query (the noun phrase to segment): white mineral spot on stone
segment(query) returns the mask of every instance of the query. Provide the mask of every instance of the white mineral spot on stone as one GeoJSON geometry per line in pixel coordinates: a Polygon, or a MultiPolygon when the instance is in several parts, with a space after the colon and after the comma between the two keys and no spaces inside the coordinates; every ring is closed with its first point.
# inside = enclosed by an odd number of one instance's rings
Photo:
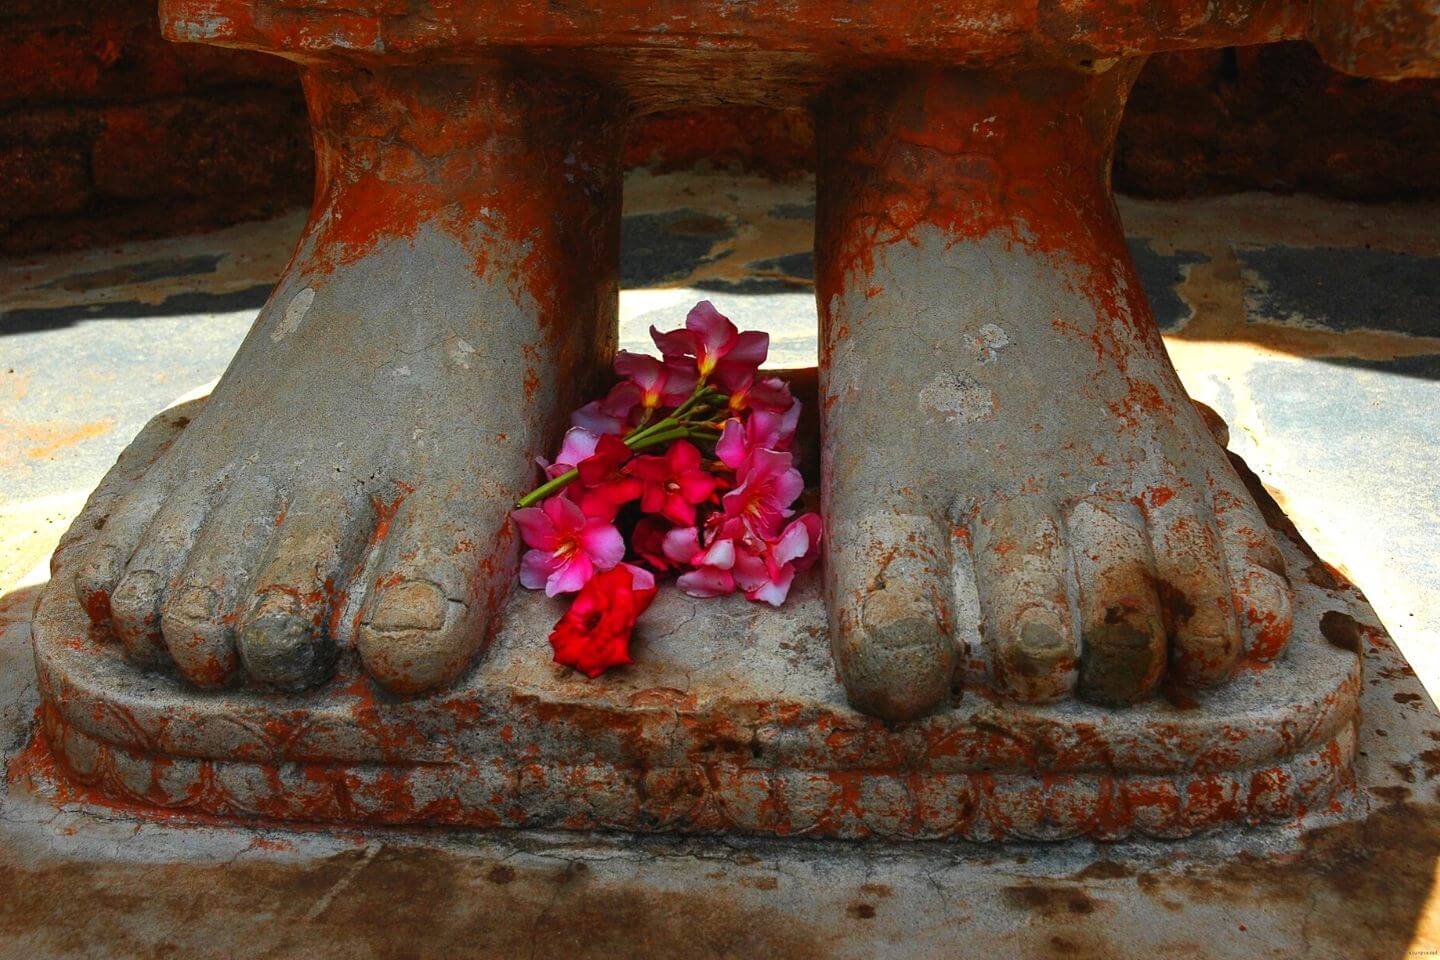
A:
{"type": "Polygon", "coordinates": [[[289,335],[297,330],[314,301],[315,293],[311,287],[304,287],[291,300],[287,307],[281,320],[270,334],[272,341],[279,342],[289,335]]]}
{"type": "Polygon", "coordinates": [[[447,341],[447,353],[452,362],[463,369],[471,369],[471,359],[476,352],[475,348],[468,341],[461,337],[457,337],[447,341]]]}
{"type": "Polygon", "coordinates": [[[952,536],[951,594],[954,605],[954,639],[956,647],[978,679],[985,673],[985,667],[979,666],[988,662],[988,646],[982,642],[979,627],[982,616],[976,576],[971,553],[959,538],[952,536]]]}
{"type": "Polygon", "coordinates": [[[963,423],[973,423],[994,418],[994,400],[991,392],[970,378],[951,373],[941,373],[934,377],[920,392],[919,399],[923,408],[939,413],[948,420],[957,420],[963,423]]]}
{"type": "Polygon", "coordinates": [[[973,344],[981,363],[988,363],[996,359],[1000,350],[1012,343],[1004,329],[993,323],[987,323],[980,327],[977,337],[973,338],[973,344]]]}

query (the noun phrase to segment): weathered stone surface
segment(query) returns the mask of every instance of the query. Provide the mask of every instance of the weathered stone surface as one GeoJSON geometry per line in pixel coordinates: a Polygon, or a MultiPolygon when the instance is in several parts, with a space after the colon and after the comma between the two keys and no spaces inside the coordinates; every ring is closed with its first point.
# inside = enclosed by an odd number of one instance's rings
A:
{"type": "MultiPolygon", "coordinates": [[[[210,814],[343,822],[518,826],[978,840],[1186,836],[1224,823],[1287,820],[1332,803],[1351,780],[1359,659],[1319,628],[1324,612],[1341,602],[1332,591],[1302,582],[1297,591],[1297,636],[1284,658],[1254,668],[1224,688],[1172,703],[1163,700],[1117,712],[1072,702],[1049,706],[1015,706],[987,693],[984,648],[973,640],[964,659],[971,676],[949,710],[895,729],[849,709],[829,663],[822,602],[812,580],[779,612],[732,600],[700,603],[667,589],[646,617],[635,666],[593,682],[551,663],[545,638],[562,605],[530,593],[512,599],[490,654],[454,688],[432,698],[396,699],[366,678],[346,652],[337,678],[319,692],[295,695],[245,691],[197,692],[176,677],[140,670],[91,628],[68,585],[99,515],[196,412],[192,405],[155,419],[100,488],[55,555],[54,579],[36,616],[35,638],[46,742],[74,777],[113,801],[210,814]]],[[[1305,555],[1291,543],[1286,550],[1298,565],[1305,555]]],[[[343,629],[339,641],[348,652],[355,638],[343,629]]]]}

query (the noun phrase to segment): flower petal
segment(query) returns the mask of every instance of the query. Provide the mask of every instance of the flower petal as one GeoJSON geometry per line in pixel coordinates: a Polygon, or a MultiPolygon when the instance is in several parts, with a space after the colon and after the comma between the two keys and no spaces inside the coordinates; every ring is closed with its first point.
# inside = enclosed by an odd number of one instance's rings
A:
{"type": "Polygon", "coordinates": [[[734,565],[736,557],[734,542],[726,538],[715,541],[701,553],[694,557],[694,563],[700,566],[711,567],[723,570],[728,570],[734,565]]]}
{"type": "Polygon", "coordinates": [[[624,540],[618,529],[608,522],[597,518],[588,520],[579,532],[576,539],[583,552],[599,570],[607,570],[613,567],[623,559],[626,547],[624,540]]]}
{"type": "Polygon", "coordinates": [[[769,334],[757,331],[747,331],[740,334],[723,349],[723,353],[715,370],[717,382],[728,390],[734,390],[754,375],[768,354],[769,334]]]}
{"type": "Polygon", "coordinates": [[[673,362],[685,365],[687,358],[694,358],[698,352],[696,335],[691,330],[681,329],[664,332],[658,331],[653,325],[650,329],[651,337],[667,362],[673,362]]]}
{"type": "Polygon", "coordinates": [[[746,592],[747,598],[753,601],[764,602],[776,607],[781,606],[786,599],[794,578],[794,570],[793,566],[786,564],[773,579],[768,580],[757,589],[746,592]]]}
{"type": "Polygon", "coordinates": [[[680,526],[693,526],[696,522],[696,511],[694,505],[684,497],[679,495],[665,496],[664,505],[659,512],[663,517],[680,526]]]}
{"type": "Polygon", "coordinates": [[[718,483],[717,478],[712,475],[701,470],[696,469],[680,474],[676,479],[680,494],[687,501],[693,504],[699,504],[707,500],[715,490],[718,483]]]}
{"type": "MultiPolygon", "coordinates": [[[[638,386],[628,381],[622,381],[613,388],[606,398],[599,402],[599,407],[602,412],[623,420],[629,417],[634,408],[641,400],[642,392],[638,386]]],[[[610,431],[615,434],[620,431],[610,431]]]]}
{"type": "Polygon", "coordinates": [[[807,527],[808,545],[806,553],[802,556],[795,559],[794,565],[797,572],[802,572],[812,567],[818,559],[820,554],[820,547],[823,534],[823,523],[819,514],[813,512],[804,514],[793,522],[803,524],[807,527]]]}
{"type": "Polygon", "coordinates": [[[539,550],[531,550],[526,552],[522,558],[519,577],[521,583],[525,588],[535,590],[546,587],[546,582],[559,564],[553,554],[539,550]]]}
{"type": "Polygon", "coordinates": [[[601,401],[593,401],[571,413],[570,421],[573,426],[585,428],[596,434],[617,433],[624,428],[624,417],[611,414],[602,410],[601,401]]]}
{"type": "Polygon", "coordinates": [[[513,511],[511,516],[520,532],[522,539],[526,545],[541,551],[553,551],[558,545],[559,539],[553,523],[542,508],[530,507],[513,511]]]}
{"type": "Polygon", "coordinates": [[[771,547],[772,558],[775,563],[784,564],[795,560],[805,555],[809,549],[809,530],[807,524],[797,519],[789,524],[771,547]]]}
{"type": "Polygon", "coordinates": [[[677,578],[676,585],[689,596],[700,598],[716,597],[733,593],[735,589],[734,579],[729,572],[712,568],[701,568],[689,572],[677,578]]]}
{"type": "Polygon", "coordinates": [[[575,467],[595,454],[599,438],[595,433],[583,427],[573,427],[567,430],[554,462],[555,465],[565,465],[567,469],[575,467]]]}
{"type": "Polygon", "coordinates": [[[665,556],[675,562],[681,564],[690,565],[700,549],[699,544],[699,533],[697,527],[674,527],[664,535],[663,545],[662,549],[665,556]]]}
{"type": "Polygon", "coordinates": [[[619,566],[631,574],[631,588],[638,593],[656,590],[656,580],[652,572],[639,566],[628,563],[623,563],[619,566]]]}
{"type": "Polygon", "coordinates": [[[787,509],[803,494],[804,488],[803,478],[798,469],[792,467],[776,478],[774,484],[771,502],[788,516],[792,512],[787,509]]]}
{"type": "Polygon", "coordinates": [[[648,394],[664,380],[665,369],[660,360],[648,355],[621,350],[617,352],[614,362],[614,368],[617,374],[632,381],[648,394]]]}
{"type": "Polygon", "coordinates": [[[666,455],[666,462],[675,474],[699,468],[703,458],[698,448],[686,440],[678,440],[671,445],[666,455]]]}
{"type": "Polygon", "coordinates": [[[544,501],[541,508],[553,526],[555,533],[562,542],[572,538],[583,526],[587,519],[583,511],[577,504],[565,497],[551,496],[544,501]]]}
{"type": "Polygon", "coordinates": [[[579,551],[570,555],[557,566],[545,584],[546,595],[552,597],[565,593],[570,593],[582,589],[595,573],[594,566],[587,555],[579,551]]]}
{"type": "Polygon", "coordinates": [[[729,418],[725,423],[715,449],[718,459],[732,470],[738,470],[744,462],[749,453],[749,446],[744,425],[738,418],[729,418]]]}
{"type": "Polygon", "coordinates": [[[718,355],[733,342],[738,333],[736,326],[708,300],[701,300],[687,314],[685,328],[695,334],[706,353],[718,359],[718,355]]]}

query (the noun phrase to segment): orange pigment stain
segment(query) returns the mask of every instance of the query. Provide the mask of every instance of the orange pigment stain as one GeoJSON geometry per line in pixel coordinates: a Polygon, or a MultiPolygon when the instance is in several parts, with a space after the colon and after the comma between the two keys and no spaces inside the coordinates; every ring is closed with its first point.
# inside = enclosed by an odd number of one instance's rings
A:
{"type": "Polygon", "coordinates": [[[1175,491],[1167,486],[1157,486],[1149,489],[1146,494],[1147,503],[1150,507],[1155,508],[1162,506],[1171,500],[1175,495],[1175,491]]]}

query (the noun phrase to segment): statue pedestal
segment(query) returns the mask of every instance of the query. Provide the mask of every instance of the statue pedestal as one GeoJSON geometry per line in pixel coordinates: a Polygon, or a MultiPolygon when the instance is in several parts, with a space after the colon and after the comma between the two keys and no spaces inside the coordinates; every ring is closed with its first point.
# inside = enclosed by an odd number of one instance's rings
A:
{"type": "MultiPolygon", "coordinates": [[[[301,694],[194,690],[177,678],[134,667],[116,644],[93,635],[65,574],[94,526],[91,512],[183,429],[183,407],[153,420],[107,479],[56,554],[55,575],[33,621],[44,737],[67,773],[112,801],[203,814],[313,822],[518,827],[992,841],[1019,839],[1182,837],[1224,823],[1288,820],[1333,804],[1350,782],[1361,675],[1355,626],[1337,592],[1300,578],[1296,583],[1295,632],[1286,654],[1210,692],[1112,711],[1075,702],[1032,708],[998,700],[978,677],[957,690],[949,708],[920,721],[891,726],[850,709],[831,665],[818,584],[808,576],[781,610],[738,599],[694,600],[667,585],[640,623],[633,664],[594,680],[552,663],[546,636],[565,605],[522,590],[511,600],[498,639],[458,685],[438,696],[391,698],[348,661],[324,688],[301,694]]],[[[1313,567],[1300,545],[1282,536],[1292,571],[1313,567]]]]}

